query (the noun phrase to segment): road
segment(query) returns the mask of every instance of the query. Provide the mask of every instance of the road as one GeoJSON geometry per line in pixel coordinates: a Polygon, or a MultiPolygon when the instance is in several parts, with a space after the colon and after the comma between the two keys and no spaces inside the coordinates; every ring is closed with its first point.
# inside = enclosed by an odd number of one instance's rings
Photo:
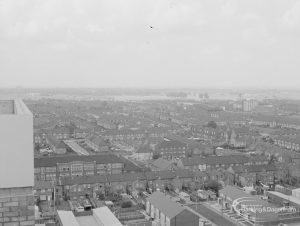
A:
{"type": "Polygon", "coordinates": [[[205,206],[199,203],[196,209],[196,205],[190,205],[189,207],[193,209],[203,216],[204,217],[213,223],[219,226],[238,226],[238,224],[235,224],[229,220],[224,217],[223,217],[217,213],[205,206]]]}

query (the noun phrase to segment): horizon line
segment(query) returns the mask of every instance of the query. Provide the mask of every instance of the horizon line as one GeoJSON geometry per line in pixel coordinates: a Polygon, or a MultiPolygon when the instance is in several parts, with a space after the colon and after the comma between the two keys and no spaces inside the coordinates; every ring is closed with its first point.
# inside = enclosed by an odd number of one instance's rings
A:
{"type": "Polygon", "coordinates": [[[97,87],[89,86],[81,86],[83,87],[77,86],[0,86],[0,89],[10,89],[14,90],[21,89],[120,89],[135,90],[139,89],[156,90],[160,90],[164,89],[168,90],[201,89],[215,89],[219,90],[223,89],[227,90],[228,89],[233,89],[237,90],[244,89],[265,90],[299,90],[300,92],[300,86],[298,87],[286,86],[258,86],[260,87],[254,86],[183,86],[179,87],[153,86],[106,86],[108,87],[102,86],[97,87]]]}

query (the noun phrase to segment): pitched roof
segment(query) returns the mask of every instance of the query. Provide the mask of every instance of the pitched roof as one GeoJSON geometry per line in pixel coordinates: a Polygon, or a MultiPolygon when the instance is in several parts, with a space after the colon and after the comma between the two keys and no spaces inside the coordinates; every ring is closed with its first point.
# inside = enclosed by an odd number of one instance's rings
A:
{"type": "Polygon", "coordinates": [[[300,144],[300,136],[298,135],[294,136],[282,136],[274,137],[274,139],[283,141],[290,142],[298,144],[300,144]]]}
{"type": "Polygon", "coordinates": [[[259,155],[251,156],[250,154],[250,161],[255,163],[256,162],[268,161],[268,157],[264,155],[259,155]]]}
{"type": "Polygon", "coordinates": [[[59,127],[57,126],[55,127],[51,130],[50,130],[52,134],[71,134],[72,132],[70,128],[66,126],[59,127]]]}
{"type": "Polygon", "coordinates": [[[185,169],[179,169],[174,172],[176,176],[176,177],[183,178],[192,178],[193,176],[193,172],[189,170],[185,169]]]}
{"type": "Polygon", "coordinates": [[[164,195],[163,193],[159,192],[154,192],[147,200],[158,209],[168,217],[171,219],[172,218],[173,218],[183,211],[185,210],[182,206],[177,203],[173,201],[169,198],[164,195]]]}
{"type": "Polygon", "coordinates": [[[45,189],[54,188],[54,182],[52,181],[35,181],[34,184],[34,188],[35,190],[40,189],[45,189]]]}
{"type": "Polygon", "coordinates": [[[249,157],[248,157],[244,155],[231,155],[229,156],[209,156],[205,158],[200,157],[186,158],[182,158],[181,161],[184,166],[189,166],[205,164],[209,165],[226,164],[241,164],[249,162],[249,157]]]}
{"type": "Polygon", "coordinates": [[[156,149],[169,148],[167,149],[172,148],[179,148],[186,147],[188,146],[184,143],[176,140],[168,140],[166,139],[164,140],[158,144],[156,145],[156,149]]]}
{"type": "Polygon", "coordinates": [[[164,159],[163,158],[159,158],[157,159],[151,163],[152,165],[153,166],[159,169],[160,170],[166,169],[167,168],[172,165],[172,162],[164,159]]]}
{"type": "Polygon", "coordinates": [[[175,178],[175,174],[174,171],[168,170],[164,170],[162,171],[158,171],[157,173],[158,179],[164,180],[171,179],[175,178]]]}
{"type": "Polygon", "coordinates": [[[120,159],[124,164],[124,171],[127,172],[133,172],[131,171],[137,172],[142,171],[142,168],[139,166],[135,164],[129,160],[125,158],[122,156],[119,157],[120,159]]]}
{"type": "Polygon", "coordinates": [[[80,156],[76,155],[72,156],[56,156],[52,157],[36,158],[34,160],[34,166],[35,168],[44,167],[55,167],[57,163],[67,163],[76,161],[91,162],[95,161],[98,164],[117,163],[123,163],[123,162],[120,158],[116,156],[111,154],[106,154],[108,155],[98,155],[80,156]]]}
{"type": "Polygon", "coordinates": [[[46,137],[47,141],[56,148],[66,148],[66,146],[64,142],[60,140],[59,140],[53,136],[49,134],[47,134],[46,137]]]}
{"type": "Polygon", "coordinates": [[[200,143],[188,138],[177,135],[175,135],[171,134],[171,135],[166,136],[166,138],[172,140],[176,140],[183,143],[187,144],[189,148],[200,148],[203,146],[200,143]]]}
{"type": "Polygon", "coordinates": [[[278,171],[278,169],[276,165],[272,164],[273,165],[257,165],[241,166],[235,166],[231,167],[234,173],[250,173],[266,171],[266,172],[273,171],[278,171]]]}
{"type": "Polygon", "coordinates": [[[83,184],[88,184],[101,183],[105,183],[107,181],[106,176],[107,175],[96,175],[94,176],[80,177],[76,177],[72,178],[66,177],[62,179],[62,185],[66,185],[83,184]]]}
{"type": "Polygon", "coordinates": [[[101,221],[101,225],[118,226],[122,226],[122,224],[120,222],[107,206],[106,206],[94,209],[93,210],[93,216],[96,218],[97,222],[101,221]]]}
{"type": "Polygon", "coordinates": [[[61,225],[70,226],[80,226],[75,217],[72,211],[66,211],[58,210],[57,213],[61,223],[63,224],[61,225]]]}
{"type": "Polygon", "coordinates": [[[111,174],[107,175],[107,180],[110,182],[119,182],[126,181],[124,182],[130,181],[132,182],[138,180],[144,180],[146,179],[145,174],[141,173],[125,173],[123,174],[111,174]]]}
{"type": "Polygon", "coordinates": [[[147,179],[148,180],[154,180],[158,178],[157,173],[153,171],[147,171],[146,173],[145,171],[145,175],[147,179]]]}
{"type": "Polygon", "coordinates": [[[93,136],[88,139],[96,145],[100,147],[101,146],[107,146],[107,144],[106,144],[104,139],[101,137],[97,136],[93,136]]]}

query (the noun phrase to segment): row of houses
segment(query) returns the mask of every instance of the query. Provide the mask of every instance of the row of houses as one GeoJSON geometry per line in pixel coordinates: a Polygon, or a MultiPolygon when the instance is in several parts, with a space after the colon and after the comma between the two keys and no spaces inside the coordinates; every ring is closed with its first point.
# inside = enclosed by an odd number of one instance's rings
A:
{"type": "Polygon", "coordinates": [[[290,172],[283,165],[275,164],[269,165],[257,165],[235,166],[230,167],[226,170],[220,169],[212,169],[204,171],[194,171],[172,167],[171,169],[156,171],[134,172],[129,173],[105,174],[98,174],[87,176],[74,176],[62,177],[57,182],[53,181],[36,181],[35,194],[42,200],[49,200],[53,195],[54,186],[56,189],[56,196],[61,197],[66,197],[71,199],[82,198],[87,196],[94,197],[100,194],[117,193],[123,193],[125,192],[135,194],[146,190],[152,192],[158,190],[162,191],[169,190],[181,190],[185,189],[192,190],[203,189],[205,185],[212,181],[216,181],[220,182],[224,185],[237,185],[241,187],[251,187],[257,185],[258,182],[267,185],[272,184],[288,177],[290,172]]]}
{"type": "Polygon", "coordinates": [[[289,173],[289,169],[280,164],[269,164],[267,165],[257,165],[237,166],[229,167],[226,172],[227,172],[227,184],[234,185],[238,185],[242,187],[251,187],[257,185],[257,183],[269,184],[272,185],[288,178],[289,173]]]}
{"type": "Polygon", "coordinates": [[[185,143],[181,142],[177,140],[172,139],[164,138],[164,140],[156,145],[155,148],[154,152],[161,156],[162,158],[170,160],[178,159],[186,157],[188,152],[188,145],[185,143]]]}
{"type": "Polygon", "coordinates": [[[251,121],[250,121],[252,125],[265,126],[274,127],[278,126],[284,128],[291,129],[295,129],[299,130],[300,128],[300,121],[298,118],[286,117],[276,117],[268,115],[256,115],[251,117],[251,121]]]}
{"type": "Polygon", "coordinates": [[[117,193],[125,193],[125,192],[133,194],[147,190],[151,192],[158,190],[164,191],[167,189],[177,189],[181,190],[185,187],[188,187],[193,180],[194,176],[192,172],[184,170],[176,170],[174,171],[168,171],[152,172],[148,171],[143,173],[132,173],[100,175],[88,177],[65,178],[61,183],[63,194],[67,196],[71,199],[75,199],[78,197],[85,197],[87,194],[91,197],[95,197],[100,194],[117,193]]]}
{"type": "Polygon", "coordinates": [[[238,127],[230,128],[227,126],[219,127],[215,129],[210,127],[202,126],[192,126],[191,129],[193,135],[197,137],[206,141],[211,142],[215,145],[220,145],[227,144],[233,146],[231,147],[240,148],[244,148],[250,144],[258,135],[251,131],[245,127],[238,127]]]}
{"type": "Polygon", "coordinates": [[[135,194],[146,190],[150,192],[158,190],[162,191],[169,190],[177,190],[187,189],[192,186],[195,186],[194,181],[198,181],[202,180],[201,183],[204,183],[210,180],[209,176],[207,175],[203,177],[203,175],[195,174],[188,170],[179,169],[175,170],[167,170],[154,172],[150,171],[131,173],[107,174],[88,176],[67,177],[61,178],[60,182],[46,181],[35,181],[35,195],[42,200],[47,200],[54,195],[53,192],[56,186],[56,196],[61,198],[63,197],[72,199],[83,198],[87,196],[94,197],[100,194],[119,193],[128,193],[135,194]],[[49,197],[47,198],[40,198],[42,197],[49,197]]]}
{"type": "Polygon", "coordinates": [[[109,154],[102,154],[104,155],[74,156],[59,156],[44,158],[34,158],[35,180],[40,181],[54,181],[58,182],[62,178],[66,177],[89,176],[105,174],[118,174],[124,172],[132,172],[141,170],[139,167],[135,166],[130,162],[126,161],[122,158],[115,155],[109,154]]]}
{"type": "Polygon", "coordinates": [[[183,158],[178,161],[178,167],[191,170],[194,171],[205,171],[211,169],[227,169],[230,167],[236,166],[257,165],[264,165],[268,164],[268,159],[265,157],[261,156],[258,158],[251,157],[246,155],[236,154],[235,155],[221,156],[209,156],[204,158],[202,157],[183,158]]]}
{"type": "Polygon", "coordinates": [[[275,137],[273,138],[274,142],[274,144],[280,147],[300,152],[300,137],[296,135],[297,136],[283,136],[275,137]]]}
{"type": "Polygon", "coordinates": [[[148,137],[163,137],[169,134],[169,133],[173,133],[176,132],[176,129],[170,127],[164,128],[160,128],[152,127],[154,128],[138,129],[132,129],[108,130],[100,134],[103,138],[112,141],[124,140],[129,139],[140,139],[148,137]]]}
{"type": "MultiPolygon", "coordinates": [[[[188,143],[181,140],[177,138],[171,137],[171,139],[169,135],[165,137],[158,140],[152,145],[151,142],[147,142],[139,147],[139,149],[134,153],[133,154],[133,158],[137,159],[142,161],[151,160],[154,154],[168,160],[177,160],[185,157],[195,149],[190,145],[188,143]]],[[[200,147],[197,149],[200,150],[200,147]]]]}
{"type": "Polygon", "coordinates": [[[46,142],[47,136],[52,136],[58,140],[61,140],[75,138],[84,138],[88,136],[91,132],[91,130],[89,129],[75,128],[71,126],[55,126],[54,128],[48,129],[39,129],[34,131],[34,142],[39,144],[44,143],[46,142]]]}

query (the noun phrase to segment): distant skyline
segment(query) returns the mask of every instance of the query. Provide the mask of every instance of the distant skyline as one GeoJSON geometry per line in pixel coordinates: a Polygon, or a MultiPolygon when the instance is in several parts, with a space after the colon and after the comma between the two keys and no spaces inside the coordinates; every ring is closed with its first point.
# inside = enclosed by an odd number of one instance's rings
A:
{"type": "Polygon", "coordinates": [[[83,0],[26,0],[0,0],[0,87],[36,87],[51,88],[55,87],[104,88],[211,88],[233,88],[300,89],[300,0],[201,0],[91,0],[87,1],[83,0]]]}

